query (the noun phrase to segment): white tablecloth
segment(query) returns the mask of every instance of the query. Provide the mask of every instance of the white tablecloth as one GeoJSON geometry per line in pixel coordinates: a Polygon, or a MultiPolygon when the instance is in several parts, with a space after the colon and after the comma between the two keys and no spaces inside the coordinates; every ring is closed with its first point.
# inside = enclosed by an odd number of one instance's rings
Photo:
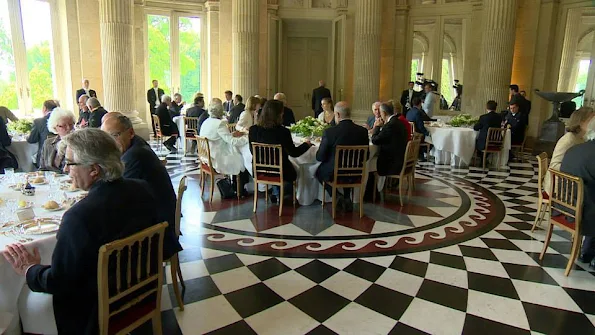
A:
{"type": "Polygon", "coordinates": [[[30,172],[35,170],[35,166],[33,165],[35,156],[38,148],[38,144],[31,144],[24,140],[17,140],[13,139],[11,145],[7,147],[8,151],[15,155],[19,166],[18,171],[30,172]]]}
{"type": "MultiPolygon", "coordinates": [[[[20,334],[19,320],[21,320],[25,332],[40,334],[57,334],[52,304],[52,296],[47,294],[31,292],[26,284],[25,277],[16,274],[4,257],[0,255],[0,329],[7,327],[6,334],[20,334]],[[1,316],[10,314],[12,318],[9,325],[1,324],[8,319],[1,316]]],[[[40,207],[48,200],[50,192],[48,185],[36,186],[36,196],[24,196],[19,192],[8,188],[5,180],[0,187],[0,196],[5,202],[10,199],[30,201],[34,203],[33,208],[36,217],[48,217],[61,218],[64,211],[49,212],[40,207]]],[[[23,243],[31,250],[35,247],[39,248],[42,264],[50,264],[52,255],[56,242],[55,234],[48,234],[44,235],[26,235],[34,241],[23,243]]],[[[7,236],[0,233],[0,252],[5,250],[5,245],[18,242],[18,238],[12,235],[7,236]]],[[[1,211],[8,213],[7,207],[0,207],[1,211]]],[[[76,192],[68,195],[73,196],[80,192],[76,192]]]]}
{"type": "MultiPolygon", "coordinates": [[[[428,127],[427,128],[431,136],[426,138],[426,142],[433,144],[434,148],[432,152],[436,164],[441,164],[454,166],[467,165],[471,163],[475,149],[475,141],[479,132],[475,131],[471,128],[457,127],[428,127]]],[[[511,139],[510,130],[507,130],[504,142],[504,146],[499,158],[500,166],[504,167],[508,164],[509,152],[511,148],[511,139]]],[[[495,163],[495,159],[491,161],[495,163]]]]}
{"type": "Polygon", "coordinates": [[[173,118],[174,123],[176,123],[178,129],[179,135],[179,139],[181,140],[182,146],[182,150],[185,154],[186,148],[186,141],[185,134],[186,136],[184,117],[182,116],[177,116],[173,118]]]}
{"type": "MultiPolygon", "coordinates": [[[[298,157],[288,157],[297,172],[297,200],[299,204],[305,206],[310,205],[316,200],[322,201],[323,191],[322,185],[315,176],[315,172],[320,164],[316,159],[316,153],[319,147],[315,145],[302,155],[298,157]]],[[[244,164],[247,170],[252,174],[252,155],[248,144],[239,148],[244,160],[244,164]]],[[[368,172],[372,172],[376,171],[377,152],[377,146],[370,144],[370,158],[368,161],[368,172]]],[[[354,202],[359,201],[359,189],[355,189],[352,197],[354,202]]],[[[303,142],[302,138],[295,137],[294,141],[297,145],[303,142]]],[[[330,196],[326,196],[326,201],[329,202],[332,200],[330,196]]]]}

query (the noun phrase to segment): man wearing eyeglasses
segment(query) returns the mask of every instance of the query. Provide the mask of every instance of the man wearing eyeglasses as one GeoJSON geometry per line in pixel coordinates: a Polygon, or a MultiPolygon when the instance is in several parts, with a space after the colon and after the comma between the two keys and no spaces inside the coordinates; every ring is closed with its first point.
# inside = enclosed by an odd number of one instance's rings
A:
{"type": "Polygon", "coordinates": [[[147,181],[155,194],[160,208],[159,212],[161,221],[167,221],[169,225],[166,230],[166,234],[164,238],[164,259],[168,259],[176,253],[183,250],[175,234],[175,220],[176,196],[168,173],[164,166],[146,141],[141,138],[136,136],[131,122],[129,118],[120,113],[115,112],[111,112],[104,118],[101,129],[111,135],[120,146],[122,153],[121,159],[124,164],[123,178],[130,178],[139,179],[147,181]]]}

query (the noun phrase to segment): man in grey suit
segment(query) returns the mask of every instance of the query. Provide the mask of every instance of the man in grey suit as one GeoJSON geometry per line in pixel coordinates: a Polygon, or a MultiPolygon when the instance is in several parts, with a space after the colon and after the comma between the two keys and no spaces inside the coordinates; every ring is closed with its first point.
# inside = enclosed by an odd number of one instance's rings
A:
{"type": "Polygon", "coordinates": [[[223,107],[225,112],[229,115],[229,114],[234,106],[234,103],[232,99],[233,94],[231,91],[227,90],[226,92],[225,90],[225,95],[226,101],[223,102],[223,107]]]}

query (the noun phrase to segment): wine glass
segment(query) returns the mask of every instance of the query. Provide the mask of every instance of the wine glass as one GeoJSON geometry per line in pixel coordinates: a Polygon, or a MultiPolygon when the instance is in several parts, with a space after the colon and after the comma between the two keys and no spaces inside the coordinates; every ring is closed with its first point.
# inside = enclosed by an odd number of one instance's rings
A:
{"type": "Polygon", "coordinates": [[[5,171],[5,175],[7,178],[9,183],[14,183],[14,175],[15,173],[14,168],[5,168],[4,171],[5,171]]]}

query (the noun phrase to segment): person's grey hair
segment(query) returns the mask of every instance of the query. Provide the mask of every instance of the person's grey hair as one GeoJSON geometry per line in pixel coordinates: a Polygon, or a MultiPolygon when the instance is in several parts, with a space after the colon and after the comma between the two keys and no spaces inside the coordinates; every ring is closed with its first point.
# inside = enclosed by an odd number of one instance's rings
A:
{"type": "Polygon", "coordinates": [[[394,113],[394,109],[392,105],[388,103],[383,103],[381,104],[380,105],[380,111],[388,115],[393,115],[394,113]]]}
{"type": "Polygon", "coordinates": [[[164,103],[170,102],[170,103],[172,102],[172,98],[168,95],[163,95],[161,99],[161,102],[164,103]]]}
{"type": "Polygon", "coordinates": [[[175,98],[178,97],[182,98],[182,95],[180,93],[176,93],[172,96],[175,98]]]}
{"type": "Polygon", "coordinates": [[[80,96],[79,99],[79,101],[82,97],[83,98],[82,102],[86,104],[86,102],[90,97],[86,94],[84,94],[80,96]]]}
{"type": "Polygon", "coordinates": [[[75,115],[72,111],[66,110],[59,107],[58,107],[53,110],[48,119],[47,124],[48,130],[54,134],[58,134],[56,128],[61,119],[66,118],[72,120],[73,124],[76,123],[75,115]]]}
{"type": "Polygon", "coordinates": [[[381,104],[381,102],[377,101],[378,102],[374,102],[372,105],[372,111],[376,106],[380,106],[381,104]]]}
{"type": "Polygon", "coordinates": [[[112,181],[121,178],[125,167],[121,161],[121,152],[115,140],[112,136],[98,128],[85,128],[76,131],[66,136],[62,140],[66,146],[72,150],[76,162],[84,166],[98,165],[100,170],[99,180],[106,181],[112,181]]]}
{"type": "Polygon", "coordinates": [[[576,133],[574,134],[580,133],[581,129],[581,124],[586,120],[594,115],[594,110],[590,107],[582,107],[577,110],[573,112],[566,126],[566,132],[576,133]]]}
{"type": "Polygon", "coordinates": [[[337,103],[334,108],[334,112],[336,112],[340,115],[341,119],[347,119],[351,117],[351,108],[349,105],[342,103],[337,103]]]}
{"type": "Polygon", "coordinates": [[[221,100],[217,98],[213,98],[209,104],[208,109],[208,115],[211,117],[221,119],[224,114],[223,106],[221,100]]]}
{"type": "Polygon", "coordinates": [[[274,95],[274,100],[278,100],[284,102],[285,104],[286,100],[286,95],[284,93],[280,92],[274,95]]]}
{"type": "Polygon", "coordinates": [[[88,99],[86,103],[87,105],[90,109],[94,109],[101,106],[101,105],[98,99],[94,97],[92,97],[88,99]]]}
{"type": "Polygon", "coordinates": [[[118,115],[117,118],[118,123],[126,130],[133,128],[132,122],[131,121],[127,116],[123,115],[118,115]]]}
{"type": "Polygon", "coordinates": [[[595,140],[595,117],[591,119],[591,120],[587,126],[586,132],[584,138],[586,141],[590,141],[595,140]]]}

